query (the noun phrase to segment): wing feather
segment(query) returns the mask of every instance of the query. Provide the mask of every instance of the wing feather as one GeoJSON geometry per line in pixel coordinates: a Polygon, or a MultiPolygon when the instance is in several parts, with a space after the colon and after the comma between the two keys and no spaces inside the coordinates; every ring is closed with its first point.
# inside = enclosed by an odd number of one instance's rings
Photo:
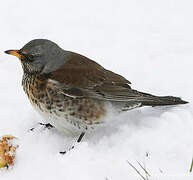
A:
{"type": "Polygon", "coordinates": [[[107,70],[100,65],[84,56],[72,52],[70,59],[61,68],[56,71],[52,72],[49,78],[48,82],[48,86],[52,86],[53,88],[57,88],[59,92],[64,94],[68,96],[78,98],[87,97],[106,100],[117,101],[127,101],[134,98],[139,95],[131,89],[129,84],[132,84],[128,80],[121,76],[111,71],[107,70]]]}

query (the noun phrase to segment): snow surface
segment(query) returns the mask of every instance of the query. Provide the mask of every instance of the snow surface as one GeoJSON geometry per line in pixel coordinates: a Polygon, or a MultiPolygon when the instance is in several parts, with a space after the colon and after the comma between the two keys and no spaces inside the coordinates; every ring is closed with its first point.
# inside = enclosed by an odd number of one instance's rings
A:
{"type": "Polygon", "coordinates": [[[60,155],[59,151],[63,150],[75,141],[74,138],[61,135],[55,130],[44,130],[40,129],[33,132],[27,131],[42,120],[29,103],[21,87],[22,69],[18,60],[3,53],[4,50],[17,48],[21,47],[30,40],[36,38],[47,38],[56,42],[65,49],[81,53],[98,62],[105,67],[124,76],[132,82],[132,87],[139,90],[160,95],[172,95],[179,96],[192,103],[193,98],[193,21],[192,0],[137,0],[133,1],[123,0],[97,0],[93,1],[85,0],[78,1],[72,0],[59,1],[37,0],[30,1],[22,0],[8,0],[1,1],[0,12],[1,29],[0,34],[0,88],[0,112],[1,116],[0,135],[9,134],[19,137],[20,147],[17,154],[16,164],[12,170],[6,171],[0,171],[0,180],[40,180],[44,179],[49,180],[106,180],[135,180],[142,179],[127,162],[132,163],[140,172],[144,174],[137,163],[145,164],[147,170],[151,175],[150,179],[187,180],[193,179],[193,175],[189,172],[193,151],[193,103],[174,107],[161,107],[154,108],[148,107],[130,111],[116,117],[109,117],[109,122],[103,127],[93,132],[92,136],[86,136],[81,144],[65,155],[60,155]]]}

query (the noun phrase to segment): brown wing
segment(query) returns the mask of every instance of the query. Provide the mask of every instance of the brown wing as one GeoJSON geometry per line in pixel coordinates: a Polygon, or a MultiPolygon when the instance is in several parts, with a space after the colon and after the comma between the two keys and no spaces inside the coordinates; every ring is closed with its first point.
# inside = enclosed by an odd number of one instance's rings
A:
{"type": "Polygon", "coordinates": [[[103,68],[102,66],[91,60],[81,55],[72,52],[70,59],[61,68],[56,71],[51,73],[49,82],[53,82],[51,84],[60,89],[62,89],[63,93],[70,96],[81,97],[85,96],[89,97],[102,99],[119,100],[124,100],[128,98],[128,93],[131,89],[129,85],[127,85],[131,83],[128,80],[121,76],[103,68]]]}
{"type": "Polygon", "coordinates": [[[134,90],[129,87],[130,82],[123,77],[110,71],[105,69],[101,66],[93,61],[81,55],[75,53],[71,53],[71,58],[65,65],[56,71],[51,73],[47,82],[47,86],[52,88],[57,89],[58,92],[74,98],[79,98],[86,97],[112,101],[126,101],[126,103],[122,110],[128,110],[128,108],[135,107],[143,105],[151,106],[170,105],[179,104],[183,104],[187,103],[179,98],[170,96],[160,97],[145,93],[134,90]]]}
{"type": "Polygon", "coordinates": [[[70,58],[65,65],[56,71],[52,73],[50,78],[66,85],[66,86],[73,87],[79,87],[86,88],[91,87],[105,83],[129,84],[131,83],[123,77],[119,75],[105,69],[100,65],[93,61],[87,58],[86,57],[76,53],[72,53],[70,58]]]}

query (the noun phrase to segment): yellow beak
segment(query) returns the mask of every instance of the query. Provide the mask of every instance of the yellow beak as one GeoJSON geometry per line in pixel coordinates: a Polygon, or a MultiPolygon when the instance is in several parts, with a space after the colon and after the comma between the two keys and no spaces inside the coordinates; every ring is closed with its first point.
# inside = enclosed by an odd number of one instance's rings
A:
{"type": "Polygon", "coordinates": [[[20,60],[23,56],[20,54],[19,55],[19,50],[8,50],[4,52],[7,54],[8,54],[18,57],[20,60]]]}

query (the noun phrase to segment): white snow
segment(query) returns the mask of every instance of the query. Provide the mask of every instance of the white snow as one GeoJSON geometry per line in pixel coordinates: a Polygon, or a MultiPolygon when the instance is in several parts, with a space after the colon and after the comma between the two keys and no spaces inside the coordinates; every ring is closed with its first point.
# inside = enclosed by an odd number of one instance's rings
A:
{"type": "Polygon", "coordinates": [[[15,165],[10,171],[0,171],[0,180],[40,180],[44,179],[49,180],[106,180],[125,180],[130,179],[135,180],[142,179],[127,162],[132,163],[144,175],[143,171],[137,163],[145,164],[147,170],[151,175],[150,179],[187,180],[193,179],[193,173],[189,173],[190,166],[193,154],[193,107],[192,103],[193,97],[193,23],[193,0],[137,0],[133,1],[123,0],[98,0],[94,1],[84,0],[79,1],[71,0],[55,1],[41,0],[33,0],[29,1],[23,0],[1,0],[0,13],[0,90],[0,135],[10,134],[18,137],[20,144],[15,165]],[[136,89],[154,94],[179,96],[191,103],[174,107],[160,107],[154,108],[148,107],[126,112],[116,117],[109,117],[108,123],[102,128],[97,130],[90,136],[86,136],[81,143],[65,155],[58,154],[76,140],[62,135],[55,130],[37,130],[33,132],[27,131],[43,119],[33,110],[24,93],[21,86],[22,71],[21,66],[16,58],[4,54],[3,50],[20,48],[26,43],[33,38],[47,38],[53,40],[65,49],[77,52],[87,56],[109,69],[122,75],[132,82],[132,87],[136,89]]]}

